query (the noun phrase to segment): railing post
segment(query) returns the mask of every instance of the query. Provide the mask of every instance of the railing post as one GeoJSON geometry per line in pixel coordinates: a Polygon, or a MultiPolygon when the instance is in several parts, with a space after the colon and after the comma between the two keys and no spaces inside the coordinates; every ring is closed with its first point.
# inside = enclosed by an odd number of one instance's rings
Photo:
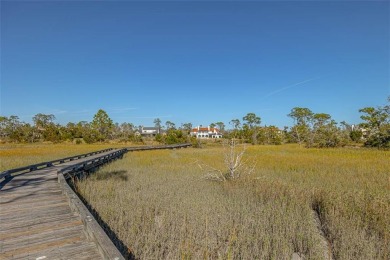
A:
{"type": "Polygon", "coordinates": [[[10,171],[6,171],[2,174],[4,174],[4,179],[7,180],[11,179],[12,178],[11,173],[8,172],[10,171]]]}

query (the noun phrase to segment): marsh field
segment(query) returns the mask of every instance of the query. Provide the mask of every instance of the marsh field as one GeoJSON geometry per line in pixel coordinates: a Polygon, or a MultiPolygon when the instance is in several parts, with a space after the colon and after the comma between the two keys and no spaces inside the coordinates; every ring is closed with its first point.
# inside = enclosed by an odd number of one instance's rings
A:
{"type": "MultiPolygon", "coordinates": [[[[321,235],[313,214],[319,214],[320,228],[328,241],[329,251],[335,259],[390,259],[390,152],[362,148],[308,149],[294,145],[266,146],[248,146],[245,156],[256,167],[250,175],[243,174],[238,180],[221,182],[212,181],[206,178],[207,171],[198,165],[208,165],[223,171],[226,167],[223,159],[224,149],[219,145],[208,145],[201,149],[189,148],[185,149],[130,152],[121,159],[102,167],[88,177],[75,183],[77,190],[123,242],[137,259],[290,259],[294,252],[304,255],[305,259],[326,259],[321,235]]],[[[1,170],[106,148],[114,145],[0,145],[1,170]]]]}

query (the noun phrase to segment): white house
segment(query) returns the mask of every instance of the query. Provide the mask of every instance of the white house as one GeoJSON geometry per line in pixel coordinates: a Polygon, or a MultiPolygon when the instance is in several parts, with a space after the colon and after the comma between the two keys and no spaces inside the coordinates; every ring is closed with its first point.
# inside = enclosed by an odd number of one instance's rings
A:
{"type": "Polygon", "coordinates": [[[190,133],[191,136],[194,136],[198,138],[222,138],[222,134],[218,128],[214,128],[209,126],[207,127],[198,126],[197,128],[193,128],[190,133]]]}
{"type": "Polygon", "coordinates": [[[148,127],[140,126],[138,130],[136,132],[137,135],[140,135],[146,137],[152,137],[157,135],[158,134],[162,134],[163,132],[161,128],[155,127],[148,127]]]}

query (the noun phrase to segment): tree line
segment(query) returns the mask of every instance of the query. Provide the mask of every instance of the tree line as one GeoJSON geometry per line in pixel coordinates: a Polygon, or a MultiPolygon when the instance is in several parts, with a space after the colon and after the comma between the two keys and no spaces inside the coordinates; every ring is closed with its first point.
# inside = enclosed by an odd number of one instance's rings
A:
{"type": "Polygon", "coordinates": [[[268,144],[297,143],[309,147],[338,147],[347,145],[351,143],[363,143],[368,147],[390,148],[390,97],[388,97],[388,105],[376,107],[366,107],[359,110],[360,118],[364,121],[356,125],[350,124],[344,121],[337,123],[329,114],[323,113],[315,113],[308,108],[298,107],[294,107],[288,115],[293,121],[293,126],[280,129],[275,126],[260,126],[261,118],[253,113],[249,113],[242,118],[243,123],[238,119],[234,119],[229,122],[233,128],[227,135],[231,138],[238,138],[253,144],[268,144]]]}
{"type": "MultiPolygon", "coordinates": [[[[228,130],[222,121],[210,123],[210,127],[217,127],[223,134],[225,138],[231,138],[240,139],[245,142],[255,144],[271,144],[296,143],[308,147],[335,147],[344,146],[352,142],[359,143],[364,143],[365,146],[389,149],[390,145],[390,96],[387,105],[376,107],[366,107],[359,110],[363,121],[355,126],[344,121],[338,123],[327,113],[315,113],[308,108],[300,107],[294,107],[287,116],[293,120],[293,126],[281,129],[272,125],[261,126],[261,117],[253,113],[248,113],[241,119],[233,119],[228,123],[232,126],[228,130]]],[[[91,122],[83,121],[61,125],[55,122],[55,116],[51,114],[45,114],[39,113],[32,118],[33,124],[21,122],[17,116],[13,115],[8,117],[0,116],[0,142],[32,143],[45,141],[56,142],[73,141],[77,143],[93,143],[114,140],[124,142],[142,142],[142,136],[137,133],[138,127],[131,123],[114,123],[105,111],[100,108],[94,116],[91,122]]],[[[178,127],[172,121],[166,121],[164,126],[160,119],[156,118],[153,125],[162,131],[154,137],[156,141],[163,143],[170,144],[191,141],[190,132],[192,128],[192,123],[185,123],[178,127]]]]}

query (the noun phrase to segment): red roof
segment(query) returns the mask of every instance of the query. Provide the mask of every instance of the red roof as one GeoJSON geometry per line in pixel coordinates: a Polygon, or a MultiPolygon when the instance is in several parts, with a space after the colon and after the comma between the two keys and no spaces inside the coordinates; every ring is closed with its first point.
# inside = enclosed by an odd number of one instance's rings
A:
{"type": "Polygon", "coordinates": [[[216,131],[214,132],[219,132],[219,129],[217,128],[210,128],[210,129],[207,127],[200,127],[198,131],[198,128],[194,128],[190,131],[192,132],[196,132],[201,131],[207,132],[209,131],[213,132],[216,131]]]}

